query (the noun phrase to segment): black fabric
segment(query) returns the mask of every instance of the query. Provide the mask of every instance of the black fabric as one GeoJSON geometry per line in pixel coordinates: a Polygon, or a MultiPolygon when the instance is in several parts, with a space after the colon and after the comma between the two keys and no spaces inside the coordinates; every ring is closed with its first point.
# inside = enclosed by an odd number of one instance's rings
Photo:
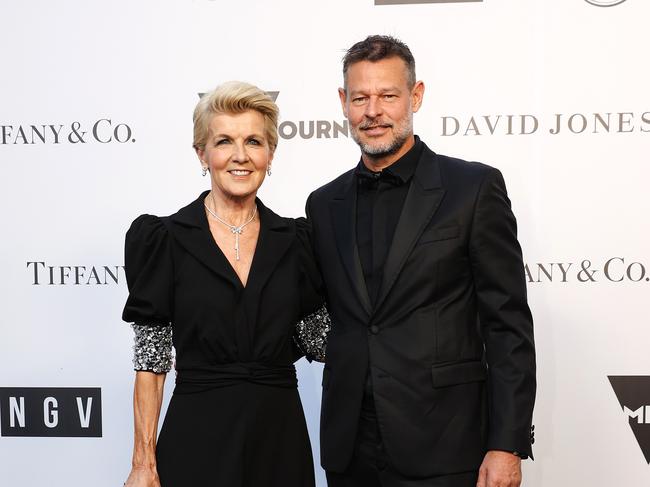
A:
{"type": "Polygon", "coordinates": [[[243,285],[212,237],[203,204],[206,193],[171,217],[142,216],[135,220],[126,236],[126,273],[130,293],[122,316],[127,322],[172,323],[176,356],[177,385],[163,424],[157,448],[158,467],[163,487],[184,487],[191,485],[310,487],[314,486],[313,461],[302,408],[296,387],[292,336],[296,322],[322,305],[320,276],[311,252],[307,221],[281,218],[257,201],[260,220],[260,231],[247,285],[243,285]]]}
{"type": "Polygon", "coordinates": [[[312,225],[314,249],[327,291],[328,307],[332,321],[324,369],[321,417],[321,462],[328,474],[344,474],[353,461],[366,380],[370,373],[379,434],[391,467],[404,478],[423,478],[456,475],[477,471],[487,450],[506,450],[531,455],[530,431],[536,387],[533,323],[526,299],[526,284],[515,220],[500,171],[487,165],[436,155],[424,145],[383,266],[383,276],[374,302],[369,296],[356,239],[357,179],[354,168],[311,194],[307,203],[307,213],[312,225]]]}
{"type": "Polygon", "coordinates": [[[417,136],[415,144],[407,153],[389,167],[380,172],[373,172],[365,166],[362,160],[358,164],[356,172],[357,182],[356,230],[357,244],[362,268],[371,301],[375,303],[383,275],[383,266],[390,247],[408,189],[422,150],[422,144],[417,136]]]}
{"type": "Polygon", "coordinates": [[[227,363],[204,368],[200,370],[185,370],[177,374],[175,392],[177,394],[191,394],[217,388],[224,387],[244,382],[277,387],[297,388],[297,379],[294,365],[276,366],[257,363],[227,363]]]}
{"type": "MultiPolygon", "coordinates": [[[[373,172],[360,160],[355,173],[357,180],[356,233],[358,250],[364,277],[371,303],[375,304],[383,276],[383,268],[397,225],[410,184],[422,151],[422,142],[415,135],[415,144],[411,149],[392,165],[380,172],[373,172]]],[[[372,379],[368,373],[362,408],[369,411],[374,411],[374,400],[372,394],[372,379]]]]}
{"type": "MultiPolygon", "coordinates": [[[[364,399],[361,411],[353,455],[350,463],[344,473],[327,472],[328,487],[475,487],[478,477],[478,471],[463,472],[449,475],[444,475],[422,478],[406,477],[394,469],[387,454],[380,434],[377,415],[373,406],[373,400],[364,399]]],[[[364,394],[372,394],[372,390],[366,390],[364,394]]]]}

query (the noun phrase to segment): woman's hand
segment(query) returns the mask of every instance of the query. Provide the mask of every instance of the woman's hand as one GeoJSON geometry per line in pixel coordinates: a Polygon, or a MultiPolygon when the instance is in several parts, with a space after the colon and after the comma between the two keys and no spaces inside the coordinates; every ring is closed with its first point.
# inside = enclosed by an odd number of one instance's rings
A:
{"type": "Polygon", "coordinates": [[[125,487],[161,487],[161,486],[157,471],[155,467],[133,467],[125,483],[125,487]]]}

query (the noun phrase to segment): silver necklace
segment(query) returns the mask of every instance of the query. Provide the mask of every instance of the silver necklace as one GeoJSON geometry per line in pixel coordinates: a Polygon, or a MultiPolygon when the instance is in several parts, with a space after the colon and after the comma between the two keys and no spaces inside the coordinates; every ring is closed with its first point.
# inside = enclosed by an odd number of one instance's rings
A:
{"type": "MultiPolygon", "coordinates": [[[[254,209],[249,219],[245,222],[239,226],[233,225],[227,222],[218,216],[215,212],[211,210],[204,201],[204,205],[208,212],[218,221],[228,227],[235,237],[235,244],[234,248],[236,256],[236,260],[239,261],[240,259],[239,246],[239,237],[243,232],[244,227],[253,221],[256,215],[257,211],[257,206],[255,205],[254,209]]],[[[213,203],[214,205],[214,200],[212,196],[213,203]]]]}

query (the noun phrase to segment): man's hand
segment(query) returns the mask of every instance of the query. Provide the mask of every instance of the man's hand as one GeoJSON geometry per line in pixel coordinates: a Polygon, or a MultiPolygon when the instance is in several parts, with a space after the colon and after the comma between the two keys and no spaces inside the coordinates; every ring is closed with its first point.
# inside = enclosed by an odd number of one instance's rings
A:
{"type": "Polygon", "coordinates": [[[480,467],[478,476],[477,487],[519,487],[522,479],[521,468],[521,459],[512,453],[503,451],[492,450],[487,452],[480,467]]]}

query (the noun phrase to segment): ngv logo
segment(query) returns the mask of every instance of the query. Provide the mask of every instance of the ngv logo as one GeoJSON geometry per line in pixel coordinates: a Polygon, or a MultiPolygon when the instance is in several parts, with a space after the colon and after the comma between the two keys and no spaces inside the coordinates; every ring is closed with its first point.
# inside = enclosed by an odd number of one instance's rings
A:
{"type": "Polygon", "coordinates": [[[650,465],[650,376],[607,376],[613,388],[623,412],[624,418],[626,418],[634,434],[646,460],[650,465]]]}
{"type": "Polygon", "coordinates": [[[101,388],[0,388],[0,436],[9,437],[102,437],[101,401],[101,388]]]}

